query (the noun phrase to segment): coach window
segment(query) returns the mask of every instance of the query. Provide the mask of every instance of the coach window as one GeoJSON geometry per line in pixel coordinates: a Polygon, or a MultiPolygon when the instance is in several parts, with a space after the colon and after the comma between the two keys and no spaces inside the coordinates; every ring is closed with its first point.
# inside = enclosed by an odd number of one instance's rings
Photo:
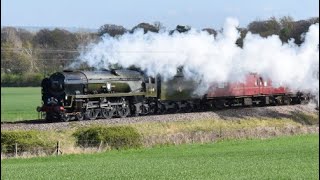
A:
{"type": "Polygon", "coordinates": [[[267,81],[265,81],[264,84],[264,86],[267,86],[267,81]]]}
{"type": "Polygon", "coordinates": [[[259,83],[260,86],[263,86],[263,79],[261,78],[259,78],[260,82],[259,83]]]}

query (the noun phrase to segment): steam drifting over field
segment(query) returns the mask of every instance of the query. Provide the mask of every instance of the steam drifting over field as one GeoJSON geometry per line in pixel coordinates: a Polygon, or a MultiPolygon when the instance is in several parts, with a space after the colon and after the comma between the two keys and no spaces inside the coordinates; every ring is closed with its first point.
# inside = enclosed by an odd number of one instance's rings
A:
{"type": "MultiPolygon", "coordinates": [[[[140,67],[150,75],[160,74],[167,79],[175,75],[177,67],[183,66],[185,75],[190,78],[200,81],[205,85],[211,82],[237,81],[242,80],[247,73],[254,72],[261,74],[266,78],[272,78],[274,85],[284,85],[289,87],[294,90],[302,90],[311,92],[316,95],[319,95],[319,24],[311,25],[308,32],[305,35],[305,42],[299,47],[291,41],[284,45],[276,34],[265,38],[249,33],[245,36],[243,48],[238,47],[235,43],[241,34],[236,29],[239,24],[236,19],[228,18],[225,23],[222,32],[218,33],[216,38],[204,31],[199,31],[192,29],[187,33],[175,33],[171,35],[167,32],[153,33],[149,32],[144,35],[142,30],[135,31],[133,34],[128,34],[115,38],[105,35],[99,43],[89,45],[86,51],[82,52],[79,58],[79,62],[84,62],[93,67],[108,68],[110,64],[118,64],[124,67],[128,67],[134,65],[140,67]]],[[[200,90],[207,88],[204,85],[200,90]]]]}

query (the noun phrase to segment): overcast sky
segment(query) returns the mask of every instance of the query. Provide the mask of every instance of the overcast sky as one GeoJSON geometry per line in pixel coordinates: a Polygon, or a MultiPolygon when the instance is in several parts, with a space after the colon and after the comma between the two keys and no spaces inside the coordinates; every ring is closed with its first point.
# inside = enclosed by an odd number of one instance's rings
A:
{"type": "Polygon", "coordinates": [[[80,0],[1,0],[1,26],[14,26],[65,27],[98,28],[102,25],[107,23],[121,25],[127,28],[131,28],[139,23],[144,22],[152,23],[156,21],[161,21],[167,28],[172,28],[179,24],[185,25],[189,25],[196,28],[203,28],[208,27],[217,28],[221,28],[226,17],[236,17],[240,22],[240,26],[244,27],[251,21],[259,19],[266,19],[272,16],[278,17],[291,15],[295,20],[305,19],[319,16],[319,0],[223,0],[159,0],[155,1],[151,0],[80,0]]]}

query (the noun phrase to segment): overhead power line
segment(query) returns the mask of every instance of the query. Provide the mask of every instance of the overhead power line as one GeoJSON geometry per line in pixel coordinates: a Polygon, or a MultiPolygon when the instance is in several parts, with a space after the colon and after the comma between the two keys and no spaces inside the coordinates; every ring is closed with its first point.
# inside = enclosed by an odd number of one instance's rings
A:
{"type": "Polygon", "coordinates": [[[32,49],[16,48],[1,48],[1,52],[5,52],[20,51],[27,51],[25,50],[30,51],[30,50],[33,51],[44,52],[51,53],[66,52],[75,53],[79,53],[79,50],[75,50],[59,49],[32,49]]]}
{"type": "MultiPolygon", "coordinates": [[[[33,59],[33,60],[48,61],[69,61],[76,60],[78,59],[74,59],[70,58],[71,59],[66,58],[62,59],[57,58],[55,59],[33,59]]],[[[11,59],[1,59],[4,61],[11,61],[11,59]]]]}
{"type": "MultiPolygon", "coordinates": [[[[19,51],[23,51],[27,50],[50,53],[57,53],[61,52],[74,53],[81,53],[81,50],[87,49],[91,49],[89,48],[83,48],[78,50],[74,49],[42,49],[36,48],[38,49],[33,49],[15,48],[1,48],[1,52],[6,52],[19,51]]],[[[170,53],[175,54],[180,53],[184,53],[187,51],[183,51],[165,50],[161,50],[153,51],[147,50],[149,51],[144,50],[138,51],[120,51],[114,50],[112,51],[108,50],[108,52],[119,53],[170,53]]]]}

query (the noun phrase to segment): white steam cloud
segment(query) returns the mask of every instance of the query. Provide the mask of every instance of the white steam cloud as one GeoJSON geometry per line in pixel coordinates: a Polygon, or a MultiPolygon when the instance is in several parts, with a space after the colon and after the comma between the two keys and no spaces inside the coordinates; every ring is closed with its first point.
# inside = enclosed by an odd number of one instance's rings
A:
{"type": "Polygon", "coordinates": [[[148,75],[153,75],[160,74],[166,79],[173,77],[176,73],[178,67],[183,66],[186,77],[201,81],[203,85],[212,82],[238,81],[243,79],[250,72],[255,72],[260,74],[267,78],[272,79],[274,85],[279,85],[286,86],[294,90],[308,91],[316,95],[319,95],[319,24],[311,25],[309,30],[305,35],[305,41],[301,46],[297,46],[292,40],[288,43],[283,44],[277,35],[270,36],[265,38],[249,33],[245,36],[243,48],[238,47],[235,43],[241,34],[236,29],[239,24],[236,19],[228,18],[226,21],[222,32],[218,33],[216,38],[204,31],[197,31],[193,29],[186,33],[175,33],[171,35],[167,32],[143,34],[143,31],[137,31],[132,34],[125,34],[120,37],[114,38],[107,35],[97,44],[90,44],[85,51],[80,54],[79,61],[86,62],[89,66],[103,68],[108,68],[110,64],[119,64],[126,68],[133,65],[137,66],[146,71],[148,75]]]}

